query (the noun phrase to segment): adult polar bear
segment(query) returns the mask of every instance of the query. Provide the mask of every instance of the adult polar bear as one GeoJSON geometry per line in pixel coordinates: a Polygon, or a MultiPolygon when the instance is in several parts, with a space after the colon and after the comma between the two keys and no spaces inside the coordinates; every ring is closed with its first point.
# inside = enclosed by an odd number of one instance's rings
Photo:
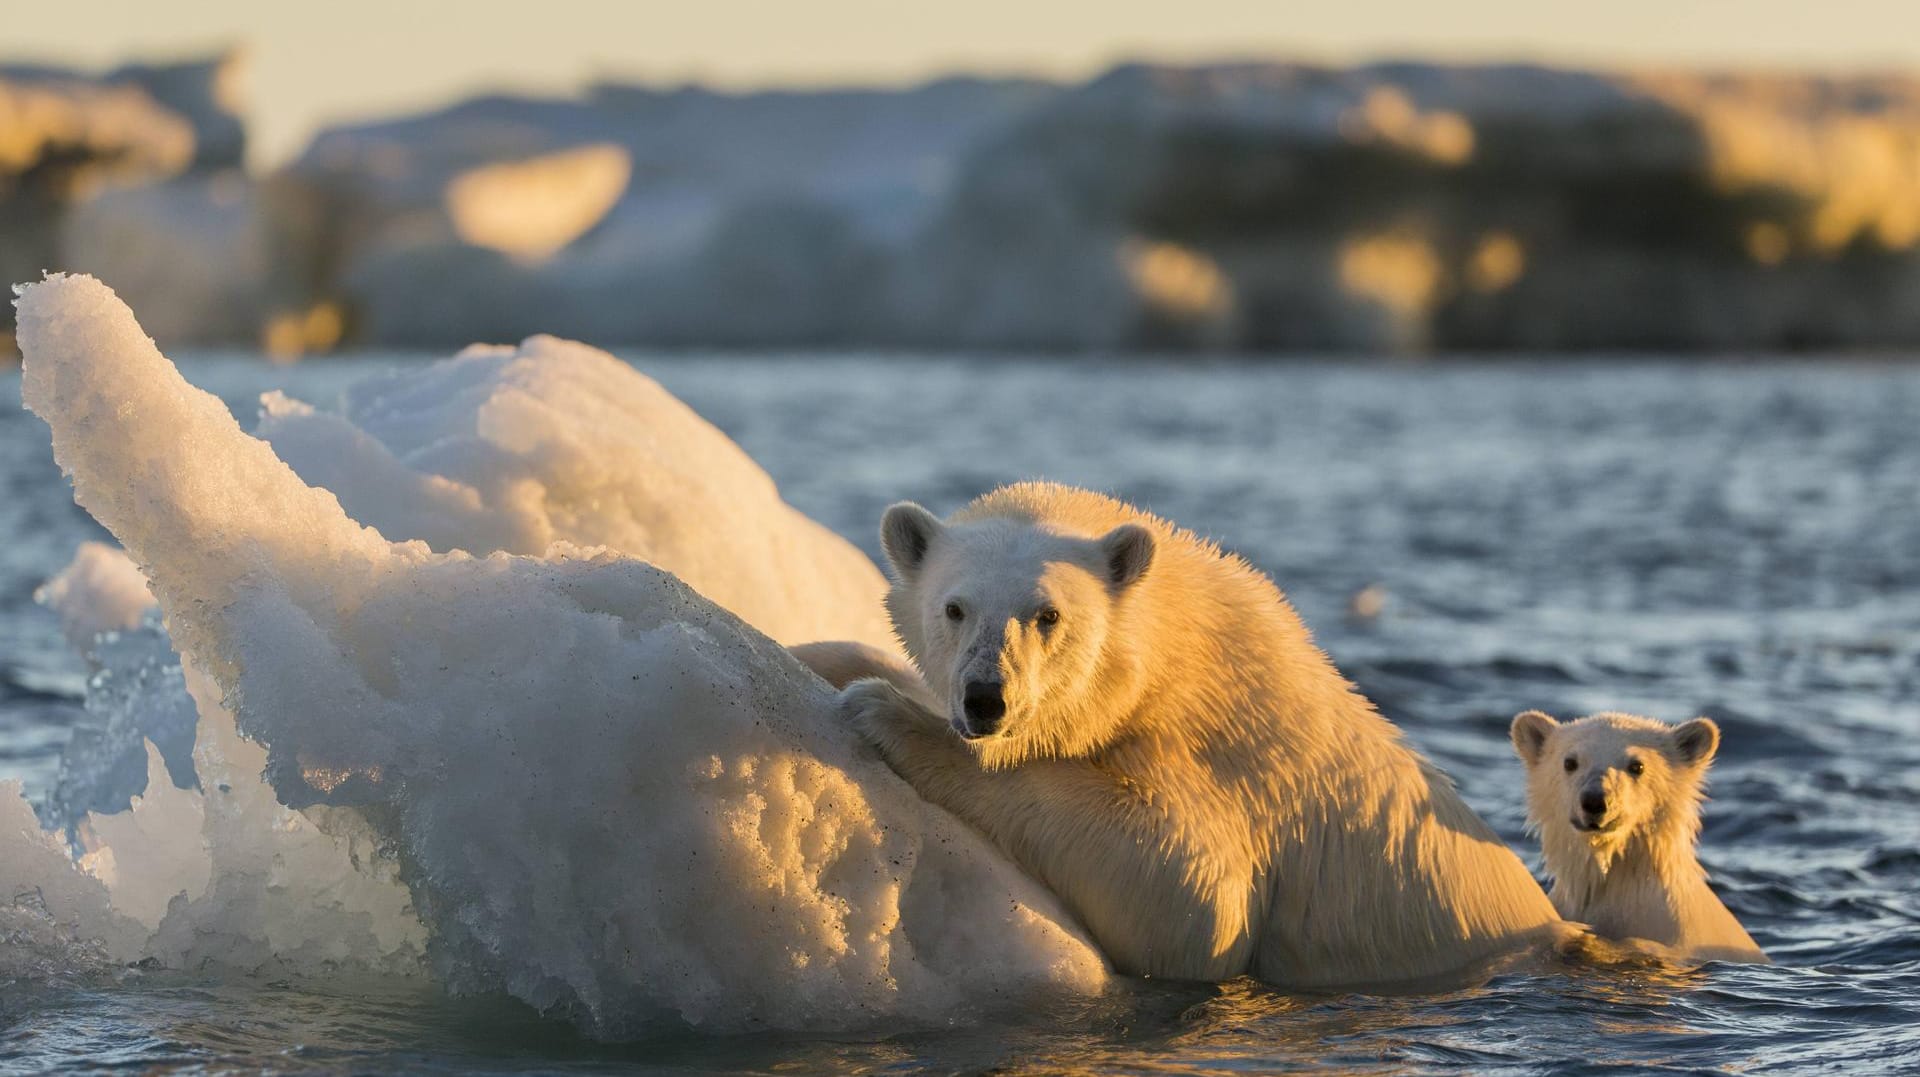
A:
{"type": "Polygon", "coordinates": [[[881,539],[895,576],[888,611],[932,694],[902,690],[898,677],[861,679],[845,688],[842,708],[894,768],[924,795],[979,827],[1065,901],[1122,973],[1211,980],[1245,974],[1293,988],[1402,984],[1448,974],[1569,931],[1523,865],[1459,797],[1453,787],[1331,664],[1272,582],[1245,562],[1171,524],[1100,494],[1034,482],[992,491],[944,522],[909,502],[886,512],[881,539]]]}

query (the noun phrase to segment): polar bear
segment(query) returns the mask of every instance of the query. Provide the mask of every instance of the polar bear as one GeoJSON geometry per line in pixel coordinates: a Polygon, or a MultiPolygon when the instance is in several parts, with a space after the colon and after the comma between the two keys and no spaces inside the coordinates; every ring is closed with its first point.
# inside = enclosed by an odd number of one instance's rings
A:
{"type": "Polygon", "coordinates": [[[1603,713],[1563,724],[1543,712],[1532,710],[1516,715],[1510,730],[1515,750],[1527,768],[1528,822],[1540,835],[1555,908],[1567,920],[1585,923],[1605,939],[1651,941],[1676,960],[1763,962],[1769,960],[1709,886],[1695,853],[1706,774],[1719,743],[1718,726],[1701,717],[1675,726],[1627,714],[1603,713]]]}
{"type": "Polygon", "coordinates": [[[927,706],[938,708],[938,704],[928,692],[919,671],[897,653],[857,641],[819,641],[790,646],[788,650],[798,660],[835,689],[842,689],[857,680],[877,677],[887,680],[902,692],[916,697],[927,706]]]}
{"type": "Polygon", "coordinates": [[[880,536],[894,579],[886,602],[897,632],[926,681],[924,692],[907,691],[885,676],[855,681],[842,692],[843,713],[923,796],[971,822],[1069,905],[1120,973],[1204,981],[1245,974],[1294,988],[1391,986],[1452,977],[1568,931],[1522,863],[1462,801],[1449,781],[1331,665],[1273,583],[1244,561],[1162,520],[1097,493],[1030,482],[987,493],[944,523],[919,505],[899,503],[885,512],[880,536]]]}

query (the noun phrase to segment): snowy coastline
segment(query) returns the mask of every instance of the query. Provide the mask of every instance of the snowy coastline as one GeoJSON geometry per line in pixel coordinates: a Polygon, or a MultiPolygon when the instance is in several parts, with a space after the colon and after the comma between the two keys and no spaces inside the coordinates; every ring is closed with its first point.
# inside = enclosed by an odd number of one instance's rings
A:
{"type": "Polygon", "coordinates": [[[43,127],[7,132],[18,152],[0,156],[0,215],[15,280],[48,268],[97,274],[146,312],[161,344],[257,344],[280,356],[377,346],[443,349],[549,331],[605,345],[1085,351],[1763,350],[1913,346],[1920,334],[1920,83],[1901,77],[1583,71],[1524,65],[1123,65],[1078,86],[1019,79],[949,79],[909,88],[730,93],[604,84],[573,98],[480,97],[435,112],[326,129],[289,165],[256,177],[237,171],[236,60],[100,76],[0,68],[0,94],[36,100],[43,127]]]}

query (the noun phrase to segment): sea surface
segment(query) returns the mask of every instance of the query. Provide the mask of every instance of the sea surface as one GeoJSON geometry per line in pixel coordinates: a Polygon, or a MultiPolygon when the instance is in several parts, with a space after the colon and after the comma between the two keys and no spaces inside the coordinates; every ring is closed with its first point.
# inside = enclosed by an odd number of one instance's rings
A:
{"type": "MultiPolygon", "coordinates": [[[[1097,1002],[1045,1009],[989,1027],[716,1037],[666,1031],[648,1042],[600,1045],[507,999],[450,999],[429,983],[288,980],[142,968],[104,979],[0,984],[0,1073],[62,1068],[405,1072],[823,1071],[1356,1072],[1920,1072],[1920,365],[1840,360],[1673,363],[1643,360],[1404,364],[637,355],[631,358],[741,443],[775,476],[788,500],[870,551],[883,506],[910,497],[942,512],[1001,482],[1039,476],[1108,490],[1218,539],[1275,576],[1343,669],[1457,780],[1467,799],[1538,867],[1521,819],[1522,774],[1505,735],[1512,714],[1535,706],[1565,717],[1606,709],[1718,720],[1724,733],[1701,850],[1718,892],[1778,964],[1671,971],[1532,970],[1438,996],[1295,996],[1245,981],[1216,986],[1134,983],[1097,1002]]],[[[100,529],[72,504],[39,420],[19,410],[17,374],[0,377],[0,773],[44,794],[81,705],[85,674],[31,591],[100,529]]],[[[266,388],[320,403],[374,368],[418,360],[394,355],[275,368],[246,356],[202,356],[180,364],[189,379],[220,394],[249,423],[266,388]]]]}

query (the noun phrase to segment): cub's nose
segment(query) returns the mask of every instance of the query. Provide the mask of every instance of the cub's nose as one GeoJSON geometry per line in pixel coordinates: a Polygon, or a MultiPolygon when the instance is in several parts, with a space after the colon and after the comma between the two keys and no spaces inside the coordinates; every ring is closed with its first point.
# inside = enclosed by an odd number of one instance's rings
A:
{"type": "Polygon", "coordinates": [[[989,735],[995,731],[1003,718],[1006,710],[1003,694],[1003,686],[1000,682],[972,681],[965,686],[963,697],[963,707],[967,718],[968,734],[976,737],[989,735]]]}
{"type": "Polygon", "coordinates": [[[1582,810],[1589,815],[1595,817],[1603,816],[1607,809],[1607,801],[1604,791],[1590,789],[1582,792],[1579,801],[1582,810]]]}

